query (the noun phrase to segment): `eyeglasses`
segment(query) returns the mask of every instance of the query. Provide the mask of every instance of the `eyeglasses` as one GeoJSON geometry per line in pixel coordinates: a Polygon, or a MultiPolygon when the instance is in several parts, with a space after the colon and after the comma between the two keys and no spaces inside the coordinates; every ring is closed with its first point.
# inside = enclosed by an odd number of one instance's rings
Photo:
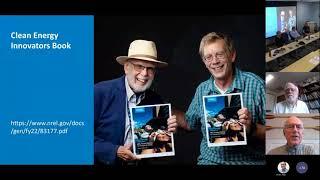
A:
{"type": "Polygon", "coordinates": [[[291,130],[293,130],[295,127],[299,130],[303,129],[303,125],[299,124],[298,125],[292,124],[288,124],[290,125],[285,125],[285,128],[291,130]]]}
{"type": "Polygon", "coordinates": [[[222,60],[220,59],[225,59],[226,58],[226,54],[223,50],[223,52],[219,52],[213,55],[214,54],[209,54],[205,56],[204,55],[204,60],[208,62],[214,61],[213,60],[214,56],[216,59],[222,60]]]}
{"type": "Polygon", "coordinates": [[[291,92],[289,91],[295,92],[297,90],[293,88],[288,88],[284,90],[286,91],[284,92],[291,92]]]}
{"type": "Polygon", "coordinates": [[[145,69],[146,69],[148,74],[154,74],[156,70],[156,68],[154,67],[147,67],[139,64],[135,64],[129,61],[133,66],[135,71],[136,71],[140,73],[145,69]]]}

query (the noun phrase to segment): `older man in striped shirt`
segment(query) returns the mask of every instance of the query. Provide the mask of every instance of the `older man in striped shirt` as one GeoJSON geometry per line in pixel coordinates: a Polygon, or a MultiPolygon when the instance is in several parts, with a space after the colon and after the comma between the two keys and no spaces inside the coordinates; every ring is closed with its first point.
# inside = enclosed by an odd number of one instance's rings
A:
{"type": "Polygon", "coordinates": [[[268,154],[271,155],[312,155],[316,153],[312,147],[313,146],[306,145],[301,143],[303,138],[303,132],[304,126],[303,128],[303,123],[298,117],[292,116],[286,120],[284,124],[283,133],[287,141],[288,142],[284,145],[271,150],[268,154]]]}

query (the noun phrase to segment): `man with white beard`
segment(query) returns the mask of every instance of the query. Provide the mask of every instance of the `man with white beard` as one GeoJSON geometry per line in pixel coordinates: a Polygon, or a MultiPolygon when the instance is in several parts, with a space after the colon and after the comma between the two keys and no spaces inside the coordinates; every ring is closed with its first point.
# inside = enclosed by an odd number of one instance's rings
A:
{"type": "Polygon", "coordinates": [[[273,113],[277,114],[286,113],[309,113],[309,110],[306,104],[302,101],[298,100],[299,90],[297,86],[293,83],[291,82],[289,82],[285,84],[284,92],[285,90],[285,96],[286,100],[281,102],[277,103],[273,110],[273,113]]]}
{"type": "MultiPolygon", "coordinates": [[[[114,165],[127,165],[128,163],[138,159],[132,152],[132,143],[133,135],[131,130],[130,115],[129,108],[142,105],[164,104],[162,98],[153,91],[149,89],[155,77],[156,69],[157,68],[167,67],[168,63],[158,60],[155,42],[143,40],[135,40],[130,45],[128,52],[128,56],[120,56],[116,58],[116,61],[123,66],[125,75],[119,78],[107,81],[96,83],[94,89],[94,108],[95,132],[94,136],[95,156],[95,161],[97,164],[114,165]]],[[[172,115],[167,119],[168,129],[169,132],[175,132],[177,127],[176,120],[176,116],[172,115]]]]}

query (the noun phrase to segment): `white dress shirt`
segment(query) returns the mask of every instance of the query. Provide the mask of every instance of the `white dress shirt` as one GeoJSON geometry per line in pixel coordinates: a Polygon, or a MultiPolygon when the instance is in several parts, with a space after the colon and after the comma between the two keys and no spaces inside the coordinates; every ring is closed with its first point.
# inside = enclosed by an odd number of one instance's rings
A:
{"type": "Polygon", "coordinates": [[[277,103],[273,110],[273,113],[277,114],[286,113],[309,113],[309,110],[305,102],[299,100],[298,99],[296,104],[291,104],[289,103],[290,102],[284,101],[277,103]]]}
{"type": "Polygon", "coordinates": [[[133,136],[130,117],[130,109],[131,107],[135,107],[141,102],[145,95],[144,93],[137,97],[137,96],[132,90],[128,83],[127,77],[125,77],[125,86],[127,95],[126,110],[126,118],[125,129],[124,144],[126,145],[130,145],[128,144],[132,143],[132,138],[133,136]]]}

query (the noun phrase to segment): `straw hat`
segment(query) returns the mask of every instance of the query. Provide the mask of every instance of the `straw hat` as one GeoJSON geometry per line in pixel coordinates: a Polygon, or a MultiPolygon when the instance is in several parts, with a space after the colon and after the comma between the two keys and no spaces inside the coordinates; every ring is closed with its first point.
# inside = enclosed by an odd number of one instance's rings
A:
{"type": "Polygon", "coordinates": [[[128,56],[120,56],[116,58],[116,61],[122,65],[123,65],[126,60],[131,59],[137,59],[150,62],[153,62],[157,64],[157,67],[164,67],[168,65],[166,62],[160,61],[157,58],[157,51],[155,43],[153,41],[141,40],[134,40],[130,45],[128,52],[128,56]]]}

